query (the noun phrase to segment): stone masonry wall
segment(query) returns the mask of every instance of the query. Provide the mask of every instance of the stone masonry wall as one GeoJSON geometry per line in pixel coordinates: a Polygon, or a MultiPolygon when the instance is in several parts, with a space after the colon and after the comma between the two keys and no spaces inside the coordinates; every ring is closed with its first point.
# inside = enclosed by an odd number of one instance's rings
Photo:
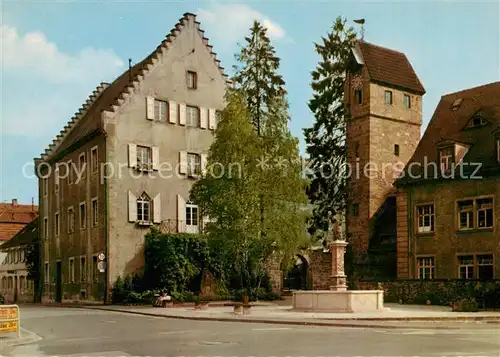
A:
{"type": "Polygon", "coordinates": [[[329,290],[333,282],[333,280],[331,276],[332,272],[332,257],[330,252],[326,253],[320,249],[318,250],[314,250],[310,252],[310,264],[312,284],[312,290],[329,290]]]}

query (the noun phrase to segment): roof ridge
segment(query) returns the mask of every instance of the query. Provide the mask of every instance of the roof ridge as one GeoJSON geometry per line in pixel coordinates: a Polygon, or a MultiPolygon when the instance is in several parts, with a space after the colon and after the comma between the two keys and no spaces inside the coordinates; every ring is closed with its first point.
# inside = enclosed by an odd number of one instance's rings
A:
{"type": "Polygon", "coordinates": [[[400,54],[404,55],[407,58],[406,54],[404,52],[400,51],[390,48],[382,46],[369,42],[368,42],[364,40],[359,40],[359,42],[372,46],[376,47],[389,51],[400,54]]]}
{"type": "Polygon", "coordinates": [[[463,89],[459,91],[447,93],[442,95],[441,98],[443,98],[456,95],[461,93],[465,93],[470,91],[475,90],[493,85],[500,85],[500,81],[495,81],[493,82],[492,82],[474,87],[472,87],[467,89],[463,89]]]}
{"type": "Polygon", "coordinates": [[[46,159],[50,155],[59,147],[63,140],[74,128],[79,121],[85,116],[88,111],[96,101],[109,85],[109,83],[101,82],[92,93],[88,96],[86,101],[83,103],[79,109],[63,128],[53,141],[45,150],[45,152],[40,154],[41,159],[46,159]]]}

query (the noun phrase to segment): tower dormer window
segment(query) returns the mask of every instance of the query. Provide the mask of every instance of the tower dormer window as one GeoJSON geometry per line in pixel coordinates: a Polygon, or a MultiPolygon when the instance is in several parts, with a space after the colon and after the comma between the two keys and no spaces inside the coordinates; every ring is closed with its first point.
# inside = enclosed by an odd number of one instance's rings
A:
{"type": "Polygon", "coordinates": [[[404,104],[405,108],[410,109],[411,107],[411,99],[409,95],[405,94],[404,97],[404,104]]]}
{"type": "Polygon", "coordinates": [[[393,95],[392,91],[386,90],[385,93],[385,104],[392,105],[393,103],[393,95]]]}
{"type": "Polygon", "coordinates": [[[363,101],[362,94],[362,89],[357,89],[354,91],[355,99],[355,103],[358,104],[362,104],[362,99],[363,101]]]}

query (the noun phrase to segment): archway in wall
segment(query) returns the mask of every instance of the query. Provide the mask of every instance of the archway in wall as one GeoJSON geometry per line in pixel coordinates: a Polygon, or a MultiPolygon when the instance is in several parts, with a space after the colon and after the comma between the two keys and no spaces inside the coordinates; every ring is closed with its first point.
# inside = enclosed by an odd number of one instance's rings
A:
{"type": "Polygon", "coordinates": [[[305,257],[297,253],[295,262],[292,268],[287,271],[284,280],[284,290],[306,290],[308,285],[307,283],[309,267],[309,263],[305,257]]]}

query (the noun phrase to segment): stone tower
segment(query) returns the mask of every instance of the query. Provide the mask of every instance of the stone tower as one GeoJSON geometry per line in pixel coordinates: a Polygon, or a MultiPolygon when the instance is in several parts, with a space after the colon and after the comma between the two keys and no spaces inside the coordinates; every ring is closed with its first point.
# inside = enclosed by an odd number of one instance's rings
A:
{"type": "Polygon", "coordinates": [[[396,268],[396,207],[393,183],[413,154],[419,142],[422,119],[422,97],[425,91],[406,56],[402,53],[358,40],[353,50],[346,80],[345,97],[345,105],[351,115],[347,125],[348,162],[352,172],[348,181],[347,237],[353,252],[355,261],[360,262],[370,255],[370,264],[385,266],[386,274],[395,275],[396,268]]]}

